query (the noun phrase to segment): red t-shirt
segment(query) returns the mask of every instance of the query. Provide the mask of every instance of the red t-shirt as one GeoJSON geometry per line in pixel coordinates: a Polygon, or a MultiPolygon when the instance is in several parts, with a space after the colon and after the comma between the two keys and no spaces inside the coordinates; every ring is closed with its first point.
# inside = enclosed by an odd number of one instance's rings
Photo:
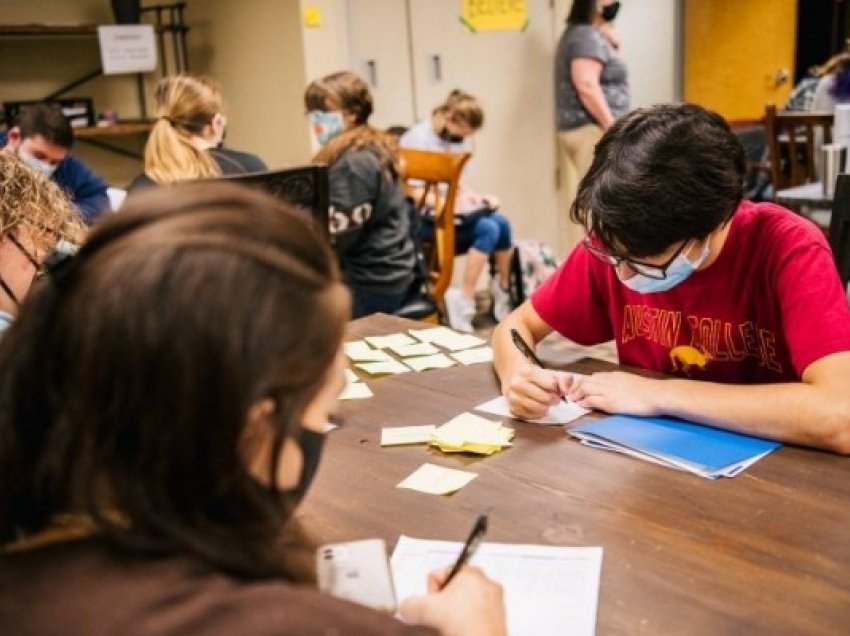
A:
{"type": "Polygon", "coordinates": [[[777,205],[743,201],[733,217],[727,238],[716,261],[668,291],[649,294],[634,292],[620,282],[613,267],[600,261],[579,245],[554,275],[531,296],[532,306],[549,326],[568,338],[584,345],[616,339],[620,363],[669,374],[729,383],[762,383],[798,380],[809,364],[831,353],[850,350],[850,305],[840,282],[830,248],[822,233],[810,222],[777,205]]]}

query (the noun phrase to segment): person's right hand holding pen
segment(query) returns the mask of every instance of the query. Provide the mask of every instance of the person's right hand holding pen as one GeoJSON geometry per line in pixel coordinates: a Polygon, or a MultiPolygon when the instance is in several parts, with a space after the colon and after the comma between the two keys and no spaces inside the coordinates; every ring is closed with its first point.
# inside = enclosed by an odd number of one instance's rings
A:
{"type": "Polygon", "coordinates": [[[502,391],[513,414],[519,418],[534,419],[545,416],[550,408],[569,395],[576,382],[573,375],[567,372],[546,369],[534,353],[534,346],[545,335],[551,331],[535,314],[530,317],[523,316],[526,304],[516,310],[499,325],[494,333],[493,344],[497,372],[502,382],[502,391]],[[538,330],[536,325],[534,318],[541,323],[538,330]]]}

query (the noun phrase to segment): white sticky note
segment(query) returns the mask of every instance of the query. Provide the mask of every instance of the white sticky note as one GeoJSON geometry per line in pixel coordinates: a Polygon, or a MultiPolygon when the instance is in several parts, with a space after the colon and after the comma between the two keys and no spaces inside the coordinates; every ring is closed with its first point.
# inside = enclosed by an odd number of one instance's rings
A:
{"type": "Polygon", "coordinates": [[[344,343],[344,352],[352,361],[359,362],[368,362],[391,361],[393,358],[383,351],[371,348],[366,342],[360,341],[355,341],[344,343]]]}
{"type": "Polygon", "coordinates": [[[368,398],[374,396],[368,385],[362,382],[354,382],[347,385],[340,395],[338,399],[343,401],[368,398]]]}
{"type": "Polygon", "coordinates": [[[432,344],[425,342],[420,342],[418,343],[401,346],[393,346],[389,347],[390,350],[401,357],[406,358],[408,357],[432,355],[440,353],[440,350],[432,344]]]}
{"type": "Polygon", "coordinates": [[[440,353],[435,355],[409,358],[405,360],[405,363],[416,371],[421,371],[429,369],[448,368],[455,365],[457,363],[449,358],[444,354],[440,353]]]}
{"type": "Polygon", "coordinates": [[[413,473],[397,485],[396,488],[410,489],[429,494],[446,495],[457,491],[476,478],[477,474],[466,471],[446,468],[429,463],[425,463],[413,473]]]}
{"type": "Polygon", "coordinates": [[[425,425],[423,426],[414,426],[383,428],[381,432],[381,446],[385,446],[415,444],[428,444],[436,427],[432,425],[425,425]]]}
{"type": "Polygon", "coordinates": [[[501,396],[474,407],[475,410],[505,417],[512,417],[533,423],[551,425],[568,423],[577,419],[590,411],[572,402],[568,402],[561,401],[556,405],[550,408],[548,412],[544,417],[536,419],[529,419],[519,418],[511,413],[508,405],[507,400],[504,396],[501,396]]]}
{"type": "Polygon", "coordinates": [[[467,349],[450,354],[452,358],[465,365],[470,365],[479,363],[492,362],[493,358],[493,350],[489,347],[480,347],[482,348],[467,349]]]}
{"type": "Polygon", "coordinates": [[[359,381],[359,377],[349,368],[344,369],[344,374],[346,382],[350,384],[359,381]]]}
{"type": "Polygon", "coordinates": [[[389,361],[373,362],[358,362],[355,366],[365,371],[371,375],[385,375],[405,373],[411,371],[410,367],[405,365],[400,362],[390,359],[389,361]]]}
{"type": "Polygon", "coordinates": [[[415,344],[416,340],[404,333],[400,333],[383,336],[372,336],[366,337],[363,339],[376,349],[383,349],[408,345],[415,344]]]}
{"type": "Polygon", "coordinates": [[[440,339],[442,337],[451,337],[457,333],[447,327],[441,326],[417,330],[410,328],[409,333],[418,340],[422,342],[433,342],[440,339]]]}

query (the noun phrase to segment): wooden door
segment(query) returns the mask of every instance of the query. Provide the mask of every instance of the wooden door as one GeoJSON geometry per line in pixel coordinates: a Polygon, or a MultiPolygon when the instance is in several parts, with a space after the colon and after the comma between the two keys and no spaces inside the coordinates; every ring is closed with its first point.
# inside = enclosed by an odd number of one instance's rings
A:
{"type": "Polygon", "coordinates": [[[730,120],[757,120],[763,117],[766,103],[783,105],[792,86],[796,31],[797,0],[685,0],[684,23],[684,99],[714,109],[730,120]]]}
{"type": "Polygon", "coordinates": [[[349,50],[349,68],[366,80],[373,95],[376,108],[370,122],[377,127],[384,128],[395,125],[409,126],[415,119],[410,61],[407,4],[404,0],[349,0],[347,5],[349,50]]]}

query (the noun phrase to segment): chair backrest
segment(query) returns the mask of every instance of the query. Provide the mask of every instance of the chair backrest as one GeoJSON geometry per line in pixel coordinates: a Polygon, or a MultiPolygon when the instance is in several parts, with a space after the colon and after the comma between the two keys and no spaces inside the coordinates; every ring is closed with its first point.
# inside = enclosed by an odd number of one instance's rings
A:
{"type": "Polygon", "coordinates": [[[275,197],[304,209],[314,220],[319,229],[324,235],[329,236],[329,192],[328,167],[324,165],[307,165],[265,172],[223,176],[217,179],[258,187],[275,197]]]}
{"type": "Polygon", "coordinates": [[[837,181],[829,228],[829,240],[842,282],[846,288],[850,279],[850,174],[839,174],[837,181]]]}
{"type": "Polygon", "coordinates": [[[803,184],[817,180],[815,155],[820,143],[831,143],[834,114],[825,112],[807,112],[777,111],[776,106],[771,104],[766,107],[764,123],[768,142],[772,179],[774,191],[803,184]]]}
{"type": "Polygon", "coordinates": [[[413,198],[416,209],[423,213],[427,210],[433,210],[434,235],[433,244],[428,246],[428,268],[432,286],[431,291],[438,304],[442,307],[444,295],[451,283],[455,253],[455,206],[462,169],[470,157],[470,153],[438,152],[400,148],[399,155],[402,176],[407,194],[413,198]]]}

